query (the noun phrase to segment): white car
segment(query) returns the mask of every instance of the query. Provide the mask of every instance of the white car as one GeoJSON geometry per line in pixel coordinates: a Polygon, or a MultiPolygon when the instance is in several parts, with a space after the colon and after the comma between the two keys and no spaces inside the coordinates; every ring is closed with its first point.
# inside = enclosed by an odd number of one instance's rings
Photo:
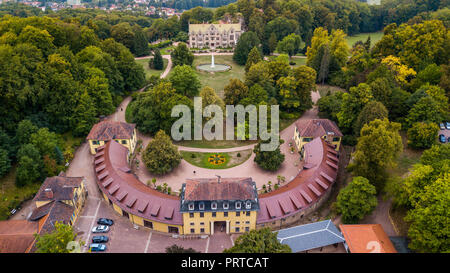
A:
{"type": "Polygon", "coordinates": [[[109,231],[109,226],[101,225],[94,227],[92,230],[93,233],[105,233],[109,231]]]}

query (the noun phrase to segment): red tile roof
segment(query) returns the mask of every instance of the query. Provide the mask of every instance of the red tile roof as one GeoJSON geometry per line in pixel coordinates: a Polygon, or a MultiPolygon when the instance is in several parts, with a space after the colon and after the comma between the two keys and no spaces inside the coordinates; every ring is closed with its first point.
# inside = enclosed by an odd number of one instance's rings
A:
{"type": "Polygon", "coordinates": [[[186,179],[186,185],[184,199],[188,201],[211,200],[241,200],[254,199],[256,198],[256,194],[253,188],[252,178],[221,178],[219,183],[217,178],[204,178],[202,179],[186,179]]]}
{"type": "Polygon", "coordinates": [[[23,253],[28,252],[31,248],[35,240],[34,234],[39,232],[40,222],[32,222],[25,220],[9,220],[7,221],[0,221],[0,253],[23,253]]]}
{"type": "Polygon", "coordinates": [[[91,130],[86,139],[91,140],[97,140],[108,141],[112,139],[131,139],[133,135],[134,131],[136,125],[123,122],[113,121],[101,121],[93,126],[91,130]]]}
{"type": "Polygon", "coordinates": [[[326,162],[329,157],[331,146],[321,138],[317,137],[312,141],[304,145],[305,149],[305,164],[308,164],[310,168],[300,171],[293,181],[281,187],[276,190],[259,196],[260,210],[257,219],[257,224],[268,222],[280,219],[294,214],[305,208],[309,207],[317,202],[325,193],[335,181],[337,174],[337,169],[328,165],[326,162]]]}
{"type": "MultiPolygon", "coordinates": [[[[98,187],[110,200],[124,211],[151,221],[156,221],[168,224],[179,225],[183,225],[182,217],[180,210],[180,198],[176,196],[164,194],[149,187],[137,179],[136,175],[123,171],[128,169],[127,157],[128,149],[114,141],[109,141],[105,146],[103,155],[96,156],[96,160],[104,158],[101,164],[105,164],[105,168],[96,173],[98,187]],[[173,217],[167,220],[171,216],[173,217]]],[[[94,171],[98,166],[94,164],[94,171]]]]}
{"type": "Polygon", "coordinates": [[[351,253],[397,253],[397,251],[382,227],[380,224],[361,224],[359,225],[341,225],[339,226],[349,248],[351,253]]]}
{"type": "Polygon", "coordinates": [[[333,121],[326,119],[311,119],[309,120],[299,120],[296,122],[296,126],[299,133],[300,137],[311,137],[315,138],[317,137],[321,137],[330,133],[335,136],[342,137],[343,135],[337,126],[333,121]]]}

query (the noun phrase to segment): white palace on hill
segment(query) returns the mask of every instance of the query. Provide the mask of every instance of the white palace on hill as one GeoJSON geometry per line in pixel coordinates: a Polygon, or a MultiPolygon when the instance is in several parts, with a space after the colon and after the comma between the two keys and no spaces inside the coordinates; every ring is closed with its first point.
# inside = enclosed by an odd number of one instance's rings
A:
{"type": "Polygon", "coordinates": [[[235,24],[228,23],[212,24],[204,23],[202,24],[189,24],[189,40],[188,45],[192,48],[211,48],[209,49],[234,47],[236,45],[240,35],[244,32],[241,27],[241,23],[233,23],[235,24]]]}

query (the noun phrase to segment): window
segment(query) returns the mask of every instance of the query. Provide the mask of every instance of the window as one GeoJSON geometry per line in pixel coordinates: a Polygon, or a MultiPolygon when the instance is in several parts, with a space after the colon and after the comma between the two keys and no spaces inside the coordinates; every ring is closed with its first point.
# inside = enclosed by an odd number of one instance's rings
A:
{"type": "Polygon", "coordinates": [[[120,141],[123,143],[121,144],[127,144],[127,141],[125,140],[120,141]]]}
{"type": "Polygon", "coordinates": [[[212,217],[216,217],[216,212],[212,212],[212,217]]]}
{"type": "Polygon", "coordinates": [[[251,229],[249,227],[245,227],[245,231],[247,232],[251,229]]]}
{"type": "Polygon", "coordinates": [[[204,222],[200,222],[200,225],[204,225],[204,222]]]}
{"type": "Polygon", "coordinates": [[[190,218],[194,218],[194,213],[189,213],[190,218]]]}
{"type": "Polygon", "coordinates": [[[144,225],[145,227],[153,229],[153,225],[152,222],[151,222],[144,220],[144,225]]]}
{"type": "Polygon", "coordinates": [[[224,217],[228,217],[228,212],[224,212],[224,217]]]}
{"type": "Polygon", "coordinates": [[[195,229],[193,228],[191,228],[190,231],[190,233],[195,233],[195,229]]]}
{"type": "Polygon", "coordinates": [[[235,224],[238,225],[241,223],[238,221],[236,221],[235,224]]]}
{"type": "Polygon", "coordinates": [[[235,205],[236,210],[237,209],[241,209],[241,202],[236,202],[235,205]]]}
{"type": "Polygon", "coordinates": [[[235,232],[240,232],[240,228],[239,227],[235,227],[235,232]]]}
{"type": "Polygon", "coordinates": [[[188,206],[189,211],[190,210],[194,210],[194,203],[190,203],[188,206]]]}
{"type": "Polygon", "coordinates": [[[246,216],[250,216],[250,211],[246,211],[246,216]]]}
{"type": "Polygon", "coordinates": [[[251,209],[251,201],[247,201],[246,204],[246,209],[251,209]]]}
{"type": "Polygon", "coordinates": [[[224,202],[223,205],[223,209],[228,209],[229,207],[229,206],[228,202],[224,202]]]}
{"type": "Polygon", "coordinates": [[[240,216],[240,212],[236,212],[236,216],[239,217],[240,216]]]}
{"type": "Polygon", "coordinates": [[[212,202],[211,205],[211,209],[215,209],[213,210],[217,209],[217,203],[216,202],[212,202]]]}
{"type": "Polygon", "coordinates": [[[204,213],[202,211],[200,214],[201,219],[202,218],[204,217],[204,213]]]}
{"type": "Polygon", "coordinates": [[[338,137],[334,137],[332,141],[335,142],[337,142],[341,139],[338,137]]]}
{"type": "Polygon", "coordinates": [[[205,208],[205,204],[204,203],[200,203],[199,205],[199,209],[202,210],[206,209],[205,208]]]}
{"type": "Polygon", "coordinates": [[[245,224],[250,224],[250,221],[246,221],[245,224]]]}
{"type": "Polygon", "coordinates": [[[309,142],[313,139],[311,138],[303,138],[303,141],[305,142],[309,142]]]}
{"type": "Polygon", "coordinates": [[[193,226],[196,224],[193,222],[191,222],[190,225],[193,226]]]}
{"type": "Polygon", "coordinates": [[[205,232],[204,228],[201,228],[200,231],[200,233],[204,233],[205,232]]]}

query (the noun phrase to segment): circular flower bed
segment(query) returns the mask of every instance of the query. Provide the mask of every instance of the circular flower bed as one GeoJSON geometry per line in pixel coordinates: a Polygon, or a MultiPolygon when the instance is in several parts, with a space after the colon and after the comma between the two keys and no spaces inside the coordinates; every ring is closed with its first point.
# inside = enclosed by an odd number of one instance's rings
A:
{"type": "Polygon", "coordinates": [[[225,155],[217,154],[213,154],[208,157],[208,162],[213,165],[219,165],[224,164],[226,160],[224,156],[225,155]]]}

